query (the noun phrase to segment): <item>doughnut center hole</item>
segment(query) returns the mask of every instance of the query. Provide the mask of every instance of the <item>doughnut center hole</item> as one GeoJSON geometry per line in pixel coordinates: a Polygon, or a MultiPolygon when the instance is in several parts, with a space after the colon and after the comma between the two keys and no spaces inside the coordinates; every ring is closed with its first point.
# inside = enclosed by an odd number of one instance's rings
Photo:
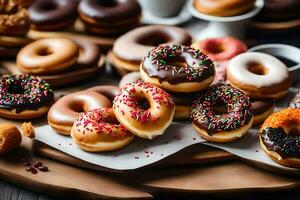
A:
{"type": "Polygon", "coordinates": [[[9,86],[8,91],[9,93],[14,94],[24,94],[24,91],[21,86],[17,84],[15,85],[13,85],[13,84],[9,86]]]}
{"type": "Polygon", "coordinates": [[[260,63],[254,62],[250,62],[249,64],[248,62],[248,66],[247,68],[250,72],[255,74],[258,75],[264,75],[268,74],[269,71],[268,70],[265,66],[260,63]]]}
{"type": "Polygon", "coordinates": [[[223,102],[221,102],[219,103],[213,107],[213,111],[216,115],[220,115],[228,113],[227,112],[227,108],[225,103],[223,102]]]}
{"type": "Polygon", "coordinates": [[[40,5],[39,9],[43,11],[51,11],[56,9],[57,7],[58,6],[54,3],[49,1],[50,2],[46,2],[41,5],[40,5]]]}
{"type": "Polygon", "coordinates": [[[47,56],[53,53],[52,50],[46,47],[39,49],[37,53],[39,56],[47,56]]]}
{"type": "Polygon", "coordinates": [[[209,47],[208,46],[208,51],[212,53],[213,54],[217,54],[222,52],[226,49],[225,48],[222,44],[216,43],[218,44],[213,45],[209,47]]]}
{"type": "Polygon", "coordinates": [[[149,46],[158,46],[162,44],[166,43],[170,41],[170,39],[167,35],[163,34],[156,34],[154,35],[145,35],[140,37],[137,41],[137,43],[138,43],[142,45],[149,46]]]}
{"type": "Polygon", "coordinates": [[[83,103],[77,102],[74,103],[70,105],[71,110],[73,110],[73,111],[78,113],[85,112],[84,106],[81,104],[83,103]]]}
{"type": "Polygon", "coordinates": [[[150,103],[147,98],[143,97],[138,97],[137,100],[137,104],[141,109],[148,110],[150,107],[150,103]]]}

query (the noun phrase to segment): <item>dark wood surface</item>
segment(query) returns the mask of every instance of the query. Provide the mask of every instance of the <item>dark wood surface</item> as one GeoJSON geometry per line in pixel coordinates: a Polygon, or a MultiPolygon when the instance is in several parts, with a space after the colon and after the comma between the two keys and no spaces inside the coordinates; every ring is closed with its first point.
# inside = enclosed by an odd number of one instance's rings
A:
{"type": "MultiPolygon", "coordinates": [[[[248,33],[249,43],[255,45],[255,44],[272,43],[279,43],[288,44],[300,47],[300,30],[295,30],[284,33],[278,34],[271,34],[261,33],[254,31],[251,28],[248,33]]],[[[0,200],[46,200],[63,199],[59,198],[51,197],[24,189],[12,184],[6,182],[0,181],[0,200]]],[[[223,197],[213,196],[215,200],[216,199],[251,199],[270,199],[275,200],[279,199],[292,200],[300,199],[300,195],[299,191],[288,191],[279,193],[273,192],[263,193],[241,194],[236,194],[235,196],[227,197],[223,197]]],[[[212,196],[197,196],[189,195],[189,196],[177,194],[157,194],[155,199],[167,200],[172,199],[186,199],[184,200],[193,199],[211,199],[212,196]]],[[[74,199],[73,197],[65,197],[67,198],[74,199]]]]}

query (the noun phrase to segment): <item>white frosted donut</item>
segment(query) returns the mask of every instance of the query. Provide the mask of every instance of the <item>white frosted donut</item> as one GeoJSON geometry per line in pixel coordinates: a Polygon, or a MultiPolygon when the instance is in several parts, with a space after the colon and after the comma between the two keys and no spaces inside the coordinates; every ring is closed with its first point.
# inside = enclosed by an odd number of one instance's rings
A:
{"type": "Polygon", "coordinates": [[[278,59],[270,55],[264,53],[254,52],[247,52],[234,57],[229,63],[227,69],[227,74],[229,83],[234,86],[238,88],[244,92],[249,96],[255,98],[279,98],[287,93],[291,83],[290,76],[287,66],[282,62],[278,59]]]}

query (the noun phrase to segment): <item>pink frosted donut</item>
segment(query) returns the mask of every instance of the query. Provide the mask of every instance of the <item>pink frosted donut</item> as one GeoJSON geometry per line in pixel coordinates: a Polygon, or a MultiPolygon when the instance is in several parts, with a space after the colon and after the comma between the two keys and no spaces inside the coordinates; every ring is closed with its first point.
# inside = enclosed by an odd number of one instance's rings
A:
{"type": "Polygon", "coordinates": [[[225,37],[221,38],[211,38],[200,41],[198,44],[195,44],[195,48],[198,48],[208,55],[209,58],[214,61],[228,61],[237,55],[247,51],[247,46],[241,41],[232,37],[225,37]]]}
{"type": "Polygon", "coordinates": [[[215,67],[216,75],[214,80],[212,84],[225,83],[226,83],[227,79],[226,72],[226,70],[228,63],[229,62],[225,61],[223,62],[219,62],[215,63],[215,67]]]}

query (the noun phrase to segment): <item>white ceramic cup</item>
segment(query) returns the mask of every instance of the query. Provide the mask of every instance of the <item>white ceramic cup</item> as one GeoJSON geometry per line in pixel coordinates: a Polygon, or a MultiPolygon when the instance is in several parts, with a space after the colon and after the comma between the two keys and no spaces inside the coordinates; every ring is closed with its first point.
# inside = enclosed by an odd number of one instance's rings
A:
{"type": "Polygon", "coordinates": [[[181,10],[185,4],[186,2],[186,0],[139,0],[143,10],[150,13],[155,16],[160,17],[172,17],[178,15],[181,10]]]}

